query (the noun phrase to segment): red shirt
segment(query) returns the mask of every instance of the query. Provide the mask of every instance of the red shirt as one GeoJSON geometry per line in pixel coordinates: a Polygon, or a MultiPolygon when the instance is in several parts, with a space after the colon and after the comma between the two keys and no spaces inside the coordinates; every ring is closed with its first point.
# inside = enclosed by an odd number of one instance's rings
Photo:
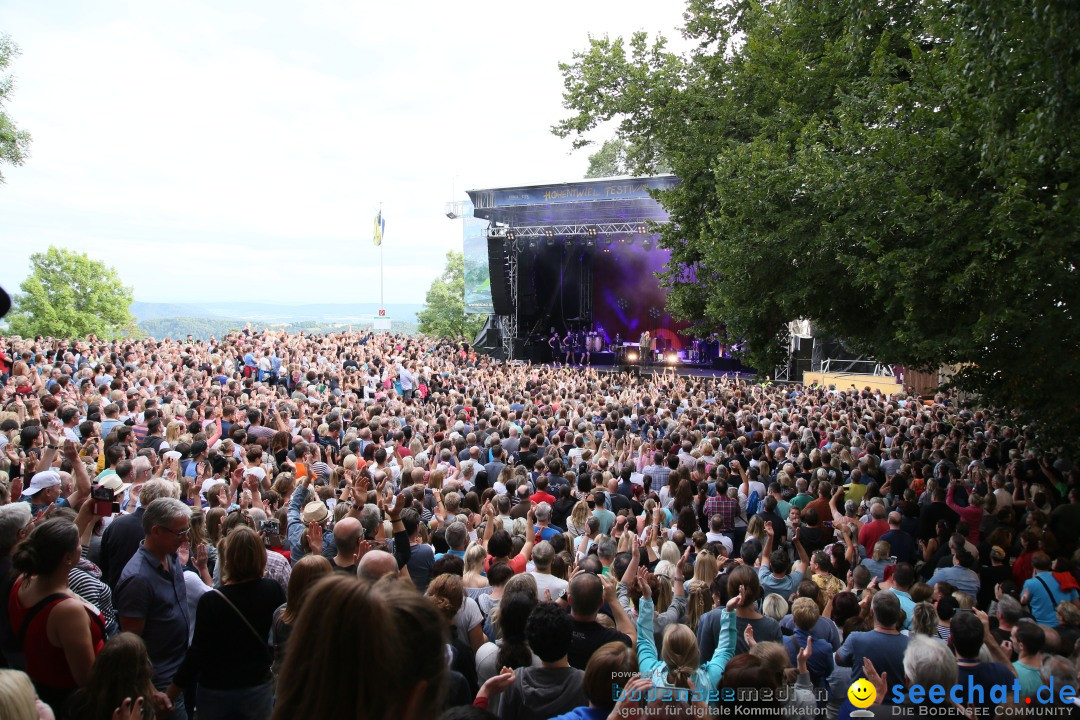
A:
{"type": "MultiPolygon", "coordinates": [[[[519,554],[510,559],[508,564],[514,572],[516,574],[525,573],[527,562],[523,554],[519,552],[519,554]]],[[[491,564],[494,559],[492,556],[488,555],[485,564],[485,572],[490,569],[491,564]]]]}
{"type": "MultiPolygon", "coordinates": [[[[72,597],[64,595],[49,603],[30,620],[23,647],[26,654],[26,672],[34,682],[53,688],[64,690],[78,688],[66,658],[63,648],[53,645],[47,638],[47,624],[50,613],[59,603],[72,597]]],[[[23,583],[21,578],[15,581],[9,598],[8,613],[11,625],[17,635],[30,608],[24,606],[18,598],[18,592],[23,583]]],[[[105,625],[103,618],[84,605],[87,613],[95,656],[100,652],[104,644],[105,625]]]]}
{"type": "Polygon", "coordinates": [[[859,543],[865,547],[868,556],[872,557],[874,546],[890,528],[887,520],[881,519],[864,524],[859,530],[858,539],[859,543]]]}
{"type": "Polygon", "coordinates": [[[538,491],[531,496],[530,499],[534,505],[544,501],[550,505],[554,505],[556,501],[555,497],[543,491],[538,491]]]}

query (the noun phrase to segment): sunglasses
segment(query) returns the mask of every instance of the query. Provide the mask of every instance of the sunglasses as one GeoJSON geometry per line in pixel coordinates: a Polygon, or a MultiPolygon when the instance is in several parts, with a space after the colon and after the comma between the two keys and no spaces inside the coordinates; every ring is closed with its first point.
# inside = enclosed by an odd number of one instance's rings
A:
{"type": "Polygon", "coordinates": [[[181,538],[189,536],[191,530],[190,526],[181,531],[176,531],[164,526],[158,526],[158,527],[171,533],[181,538]]]}

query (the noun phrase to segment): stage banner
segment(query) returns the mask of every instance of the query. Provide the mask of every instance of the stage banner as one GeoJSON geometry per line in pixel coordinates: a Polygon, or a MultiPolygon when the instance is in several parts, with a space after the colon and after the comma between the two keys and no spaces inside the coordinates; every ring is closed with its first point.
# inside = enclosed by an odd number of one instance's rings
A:
{"type": "Polygon", "coordinates": [[[671,176],[651,177],[653,178],[619,179],[598,182],[594,181],[576,184],[549,185],[490,190],[476,193],[476,201],[480,209],[534,205],[573,203],[593,201],[641,199],[650,198],[650,190],[667,190],[678,184],[679,179],[671,176]]]}
{"type": "Polygon", "coordinates": [[[491,291],[486,232],[489,221],[474,217],[472,202],[466,201],[462,207],[463,235],[463,247],[465,271],[465,292],[464,301],[466,313],[488,315],[494,312],[491,291]]]}

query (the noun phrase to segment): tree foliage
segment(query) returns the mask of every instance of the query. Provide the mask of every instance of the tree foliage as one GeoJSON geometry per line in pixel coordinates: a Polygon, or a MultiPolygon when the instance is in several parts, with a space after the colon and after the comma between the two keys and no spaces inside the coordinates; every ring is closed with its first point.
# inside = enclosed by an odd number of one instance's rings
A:
{"type": "Polygon", "coordinates": [[[579,146],[599,124],[614,119],[618,137],[641,151],[626,154],[631,173],[651,172],[664,157],[683,182],[658,196],[671,215],[661,243],[673,252],[665,277],[672,311],[706,331],[722,329],[748,343],[750,362],[770,368],[786,359],[788,321],[808,317],[816,329],[880,360],[925,369],[957,364],[956,385],[1036,426],[1044,445],[1078,436],[1080,408],[1069,392],[1080,379],[1080,323],[1076,319],[1080,225],[1077,142],[1080,137],[1080,5],[1068,0],[1018,0],[1002,3],[967,0],[843,0],[834,3],[740,0],[726,4],[689,0],[683,32],[694,48],[683,55],[669,52],[663,38],[595,39],[563,67],[566,107],[573,113],[553,129],[579,146]]]}
{"type": "Polygon", "coordinates": [[[472,340],[483,326],[484,317],[466,315],[464,301],[464,253],[451,251],[446,255],[446,266],[441,276],[432,282],[425,299],[425,306],[417,316],[421,333],[446,338],[472,340]]]}
{"type": "Polygon", "coordinates": [[[111,337],[135,331],[135,320],[129,309],[132,302],[132,290],[124,286],[115,270],[82,254],[50,246],[47,252],[31,254],[31,273],[20,286],[21,293],[14,298],[14,307],[8,318],[10,332],[29,338],[37,334],[70,339],[83,338],[91,334],[101,337],[111,337]]]}
{"type": "Polygon", "coordinates": [[[626,163],[626,143],[619,139],[611,139],[604,142],[598,150],[589,156],[589,165],[585,174],[585,178],[599,178],[617,176],[627,174],[626,163]]]}
{"type": "MultiPolygon", "coordinates": [[[[13,78],[6,73],[11,62],[19,53],[18,48],[9,36],[3,35],[0,39],[0,164],[6,163],[14,165],[22,165],[29,151],[30,137],[28,132],[17,128],[4,109],[14,86],[13,78]]],[[[4,181],[2,173],[0,173],[0,182],[4,181]]]]}

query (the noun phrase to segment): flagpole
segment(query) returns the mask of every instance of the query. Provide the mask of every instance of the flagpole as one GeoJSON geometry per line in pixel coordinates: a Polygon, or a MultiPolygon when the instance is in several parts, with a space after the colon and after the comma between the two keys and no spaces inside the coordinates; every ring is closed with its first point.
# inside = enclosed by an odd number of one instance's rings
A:
{"type": "MultiPolygon", "coordinates": [[[[383,243],[381,238],[380,241],[379,247],[380,251],[380,300],[379,309],[380,311],[384,309],[384,285],[383,262],[383,243]]],[[[380,224],[381,222],[381,209],[382,205],[380,201],[379,212],[380,224]]],[[[381,235],[381,227],[380,229],[380,237],[381,235]]]]}

